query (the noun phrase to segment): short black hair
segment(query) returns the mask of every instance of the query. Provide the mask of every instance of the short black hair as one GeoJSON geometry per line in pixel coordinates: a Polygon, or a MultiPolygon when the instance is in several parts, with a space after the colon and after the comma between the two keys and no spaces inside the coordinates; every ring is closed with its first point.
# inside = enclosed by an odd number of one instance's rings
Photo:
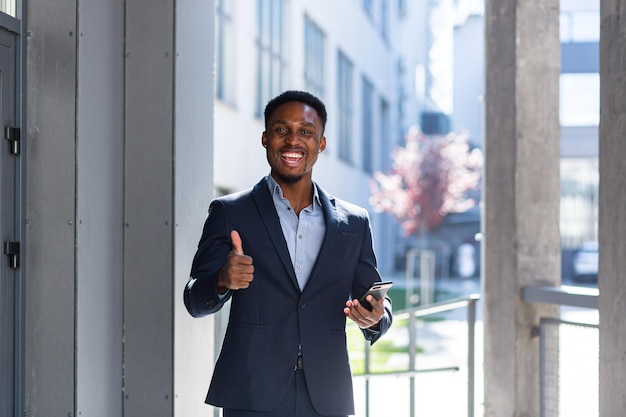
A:
{"type": "Polygon", "coordinates": [[[323,130],[325,129],[327,118],[327,112],[324,103],[317,97],[307,92],[293,90],[289,90],[282,93],[271,100],[267,104],[264,111],[265,123],[265,127],[267,130],[268,121],[277,108],[281,105],[290,102],[300,102],[313,107],[316,111],[322,123],[323,130]]]}

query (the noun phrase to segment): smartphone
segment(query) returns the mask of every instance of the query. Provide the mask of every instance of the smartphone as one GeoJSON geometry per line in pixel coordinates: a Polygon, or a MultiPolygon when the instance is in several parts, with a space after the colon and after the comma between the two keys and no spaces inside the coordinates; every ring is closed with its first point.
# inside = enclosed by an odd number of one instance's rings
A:
{"type": "Polygon", "coordinates": [[[366,307],[367,309],[371,311],[372,307],[366,299],[367,295],[371,295],[377,300],[384,297],[389,289],[393,286],[393,282],[389,281],[379,282],[374,283],[366,293],[359,299],[359,303],[366,307]]]}

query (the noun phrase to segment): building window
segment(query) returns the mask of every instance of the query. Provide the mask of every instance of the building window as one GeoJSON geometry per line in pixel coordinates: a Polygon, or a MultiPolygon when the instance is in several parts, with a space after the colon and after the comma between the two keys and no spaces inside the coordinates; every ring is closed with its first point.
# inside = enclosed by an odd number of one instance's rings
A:
{"type": "Polygon", "coordinates": [[[568,0],[561,1],[560,20],[560,34],[561,42],[599,42],[600,36],[600,22],[599,1],[584,1],[584,2],[568,0]]]}
{"type": "Polygon", "coordinates": [[[379,140],[381,152],[380,153],[380,167],[382,170],[386,170],[391,167],[391,146],[393,142],[393,136],[391,135],[390,108],[389,104],[385,99],[381,98],[380,103],[380,129],[379,140]]]}
{"type": "Polygon", "coordinates": [[[598,73],[583,74],[560,74],[560,109],[559,113],[561,126],[596,126],[599,124],[600,112],[600,78],[598,73]]]}
{"type": "Polygon", "coordinates": [[[305,47],[305,65],[304,74],[306,87],[309,92],[323,99],[324,87],[324,35],[320,28],[305,14],[305,31],[304,35],[305,47]]]}
{"type": "Polygon", "coordinates": [[[349,59],[340,51],[338,53],[337,93],[338,111],[337,124],[338,122],[338,154],[340,159],[349,163],[352,163],[352,130],[353,108],[352,98],[353,94],[352,79],[353,65],[349,59]]]}
{"type": "Polygon", "coordinates": [[[373,0],[363,0],[361,1],[363,9],[366,13],[369,18],[372,19],[373,17],[373,0]]]}
{"type": "MultiPolygon", "coordinates": [[[[405,101],[408,96],[406,84],[407,86],[405,65],[401,57],[397,62],[396,68],[397,80],[397,92],[398,98],[396,102],[397,104],[396,110],[397,114],[397,120],[396,124],[397,132],[396,140],[394,145],[403,146],[405,141],[405,117],[406,119],[405,101]]],[[[423,98],[416,94],[418,99],[423,98]]]]}
{"type": "Polygon", "coordinates": [[[562,158],[560,165],[561,184],[560,225],[562,246],[568,248],[576,248],[585,241],[594,241],[598,239],[598,207],[599,195],[598,191],[599,177],[598,158],[562,158]]]}
{"type": "Polygon", "coordinates": [[[233,13],[234,0],[218,0],[217,7],[217,30],[216,73],[216,94],[218,99],[234,104],[235,90],[235,63],[234,59],[235,55],[233,13]]]}
{"type": "Polygon", "coordinates": [[[286,64],[285,49],[283,44],[284,32],[284,17],[285,7],[284,0],[257,0],[257,39],[256,43],[257,51],[257,83],[256,106],[256,116],[261,117],[266,103],[275,96],[282,92],[286,64]]]}
{"type": "Polygon", "coordinates": [[[362,82],[362,132],[363,144],[362,148],[363,152],[362,157],[362,166],[364,171],[371,173],[374,171],[373,156],[374,152],[373,141],[373,121],[374,113],[372,108],[373,102],[374,89],[372,83],[363,75],[362,82]]]}
{"type": "Polygon", "coordinates": [[[0,12],[6,13],[7,14],[13,17],[16,17],[16,9],[17,1],[15,0],[0,0],[0,12]]]}
{"type": "Polygon", "coordinates": [[[380,16],[380,32],[382,37],[385,41],[389,41],[389,34],[388,32],[389,28],[389,24],[388,20],[389,16],[388,9],[388,1],[381,1],[380,6],[381,15],[380,16]]]}
{"type": "Polygon", "coordinates": [[[398,8],[398,13],[399,17],[403,17],[406,15],[407,11],[407,1],[405,0],[398,0],[398,4],[397,2],[398,8]]]}

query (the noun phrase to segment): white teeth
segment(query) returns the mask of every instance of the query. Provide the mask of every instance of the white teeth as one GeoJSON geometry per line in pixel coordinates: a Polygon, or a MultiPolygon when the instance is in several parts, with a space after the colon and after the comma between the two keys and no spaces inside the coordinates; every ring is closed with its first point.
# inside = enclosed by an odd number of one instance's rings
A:
{"type": "Polygon", "coordinates": [[[303,155],[300,153],[282,153],[283,157],[290,158],[299,158],[303,155]]]}

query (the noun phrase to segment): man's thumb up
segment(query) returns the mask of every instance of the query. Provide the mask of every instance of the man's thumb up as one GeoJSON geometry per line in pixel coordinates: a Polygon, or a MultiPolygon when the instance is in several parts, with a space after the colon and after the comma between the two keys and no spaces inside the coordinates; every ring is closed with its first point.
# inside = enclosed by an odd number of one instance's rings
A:
{"type": "Polygon", "coordinates": [[[235,254],[240,255],[244,255],[241,238],[239,234],[236,230],[232,230],[230,234],[232,246],[232,250],[235,254]]]}

